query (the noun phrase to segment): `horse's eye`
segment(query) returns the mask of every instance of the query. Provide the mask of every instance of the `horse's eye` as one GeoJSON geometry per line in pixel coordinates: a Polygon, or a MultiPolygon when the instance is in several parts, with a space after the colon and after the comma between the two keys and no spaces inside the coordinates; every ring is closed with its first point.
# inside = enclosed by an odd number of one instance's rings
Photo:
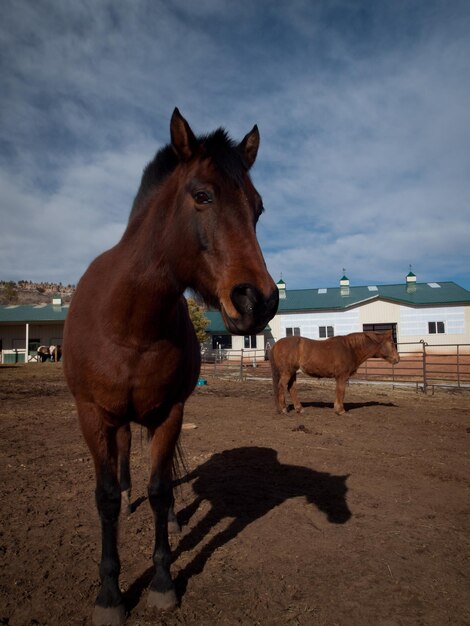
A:
{"type": "Polygon", "coordinates": [[[212,198],[210,194],[205,191],[198,191],[193,196],[196,203],[201,204],[208,204],[212,202],[212,198]]]}

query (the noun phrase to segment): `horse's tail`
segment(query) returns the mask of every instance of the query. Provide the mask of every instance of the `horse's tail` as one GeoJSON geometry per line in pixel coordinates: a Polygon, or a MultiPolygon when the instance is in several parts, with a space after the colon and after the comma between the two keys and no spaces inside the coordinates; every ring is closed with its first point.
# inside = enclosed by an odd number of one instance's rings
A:
{"type": "Polygon", "coordinates": [[[275,405],[278,411],[282,411],[279,404],[279,390],[280,372],[277,364],[275,354],[276,354],[275,345],[271,350],[269,356],[270,363],[271,367],[273,388],[274,399],[275,405]]]}

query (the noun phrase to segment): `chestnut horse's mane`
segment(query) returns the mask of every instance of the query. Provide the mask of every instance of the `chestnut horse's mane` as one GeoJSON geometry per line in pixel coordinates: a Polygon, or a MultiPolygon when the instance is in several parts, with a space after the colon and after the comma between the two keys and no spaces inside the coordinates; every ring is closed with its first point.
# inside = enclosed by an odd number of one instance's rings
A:
{"type": "Polygon", "coordinates": [[[370,333],[370,331],[365,331],[363,332],[351,333],[348,335],[342,336],[354,347],[365,346],[367,343],[367,341],[371,341],[375,344],[379,344],[382,339],[382,333],[379,334],[379,336],[370,333]]]}
{"type": "MultiPolygon", "coordinates": [[[[232,140],[222,127],[209,134],[197,137],[200,158],[209,158],[224,177],[229,179],[238,187],[242,187],[244,174],[248,169],[243,159],[242,152],[238,149],[238,145],[232,140]]],[[[148,163],[144,169],[140,186],[134,201],[129,220],[139,214],[145,203],[143,201],[147,195],[164,182],[167,177],[174,171],[180,162],[180,160],[170,143],[157,152],[153,160],[148,163]]]]}

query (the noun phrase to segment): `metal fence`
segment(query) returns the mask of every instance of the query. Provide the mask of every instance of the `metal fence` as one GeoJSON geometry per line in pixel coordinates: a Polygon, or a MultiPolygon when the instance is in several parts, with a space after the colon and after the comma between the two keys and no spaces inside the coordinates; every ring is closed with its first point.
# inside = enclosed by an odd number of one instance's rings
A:
{"type": "MultiPolygon", "coordinates": [[[[356,374],[352,377],[352,381],[382,382],[394,385],[412,385],[425,392],[440,387],[470,388],[470,344],[430,345],[422,341],[418,343],[399,343],[397,347],[400,355],[400,362],[394,366],[381,359],[369,359],[361,365],[356,374]]],[[[271,372],[268,356],[263,350],[217,350],[206,352],[203,356],[201,375],[210,375],[235,379],[240,381],[256,378],[271,378],[271,372]]]]}

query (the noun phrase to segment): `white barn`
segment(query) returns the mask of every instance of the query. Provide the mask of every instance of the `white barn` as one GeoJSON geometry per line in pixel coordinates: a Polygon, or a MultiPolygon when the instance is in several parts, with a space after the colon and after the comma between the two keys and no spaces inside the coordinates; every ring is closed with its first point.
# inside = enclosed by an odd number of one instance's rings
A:
{"type": "Polygon", "coordinates": [[[470,353],[470,292],[453,282],[418,283],[414,274],[410,272],[402,284],[351,287],[347,276],[342,276],[339,287],[298,290],[288,290],[283,280],[279,281],[280,303],[277,315],[270,323],[274,340],[291,335],[299,335],[314,339],[369,330],[381,331],[392,328],[396,343],[401,345],[410,344],[409,351],[413,351],[412,344],[416,344],[416,350],[421,350],[420,342],[424,341],[430,346],[448,346],[465,343],[470,353]]]}

